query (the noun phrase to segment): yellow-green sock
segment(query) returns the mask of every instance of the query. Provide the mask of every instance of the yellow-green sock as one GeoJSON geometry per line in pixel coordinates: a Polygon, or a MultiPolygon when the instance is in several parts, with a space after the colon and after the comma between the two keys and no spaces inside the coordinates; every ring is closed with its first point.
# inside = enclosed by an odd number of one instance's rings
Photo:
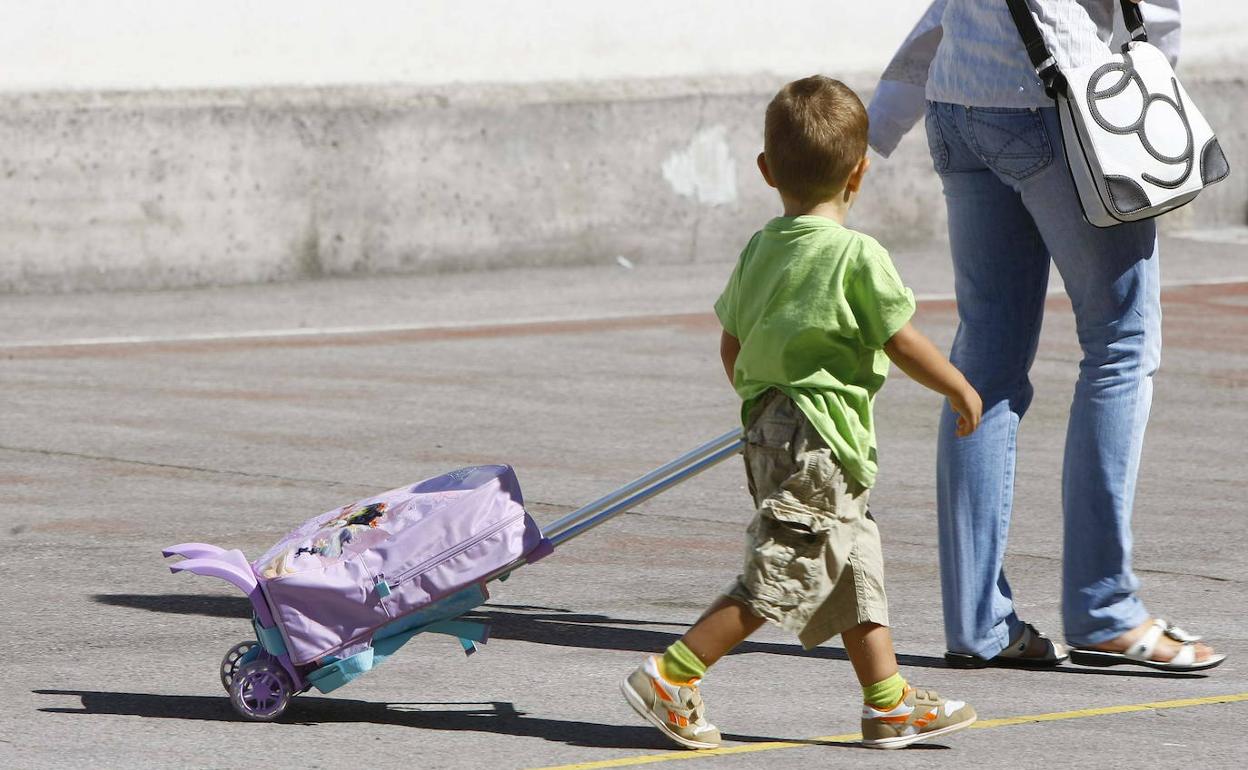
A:
{"type": "Polygon", "coordinates": [[[865,703],[875,708],[883,710],[894,707],[901,699],[905,691],[906,681],[899,673],[895,674],[881,681],[862,688],[865,703]]]}
{"type": "Polygon", "coordinates": [[[674,683],[682,683],[701,678],[706,674],[706,665],[681,641],[679,640],[666,649],[660,663],[661,672],[666,679],[674,683]]]}

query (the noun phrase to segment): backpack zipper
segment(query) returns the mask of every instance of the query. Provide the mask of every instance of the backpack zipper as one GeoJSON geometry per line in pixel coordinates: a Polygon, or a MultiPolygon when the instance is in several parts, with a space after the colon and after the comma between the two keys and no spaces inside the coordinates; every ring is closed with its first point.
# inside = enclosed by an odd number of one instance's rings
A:
{"type": "Polygon", "coordinates": [[[496,524],[472,538],[419,563],[415,566],[404,571],[390,581],[384,574],[378,574],[375,579],[379,594],[384,597],[389,595],[392,589],[434,564],[450,559],[518,521],[522,520],[526,514],[523,511],[519,514],[508,518],[496,524]]]}

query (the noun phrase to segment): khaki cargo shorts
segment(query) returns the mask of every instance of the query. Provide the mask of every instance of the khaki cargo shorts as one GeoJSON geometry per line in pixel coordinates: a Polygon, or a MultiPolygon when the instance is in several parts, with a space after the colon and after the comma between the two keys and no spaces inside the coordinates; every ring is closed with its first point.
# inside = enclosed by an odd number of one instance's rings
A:
{"type": "Polygon", "coordinates": [[[888,625],[880,535],[867,506],[869,490],[847,476],[818,432],[810,425],[802,411],[781,391],[772,390],[752,410],[746,433],[745,461],[750,490],[758,510],[748,529],[744,570],[725,594],[749,607],[752,612],[795,632],[807,650],[850,628],[865,622],[888,625]]]}

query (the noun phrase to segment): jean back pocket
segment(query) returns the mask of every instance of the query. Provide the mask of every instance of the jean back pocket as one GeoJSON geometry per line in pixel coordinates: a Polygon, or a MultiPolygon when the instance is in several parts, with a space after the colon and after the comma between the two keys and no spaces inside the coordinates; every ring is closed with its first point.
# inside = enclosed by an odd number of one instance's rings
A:
{"type": "Polygon", "coordinates": [[[1052,145],[1042,117],[1035,108],[994,108],[972,107],[967,109],[967,121],[971,142],[983,162],[996,173],[1018,181],[1024,180],[1048,166],[1052,162],[1053,154],[1052,145]]]}

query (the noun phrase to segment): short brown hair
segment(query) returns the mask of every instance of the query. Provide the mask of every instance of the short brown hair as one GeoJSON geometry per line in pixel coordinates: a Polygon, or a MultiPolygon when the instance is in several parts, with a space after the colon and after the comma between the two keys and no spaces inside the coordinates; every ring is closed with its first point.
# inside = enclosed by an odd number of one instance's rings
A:
{"type": "Polygon", "coordinates": [[[820,75],[815,75],[789,83],[777,93],[768,106],[765,121],[764,153],[773,181],[782,192],[807,204],[829,200],[844,188],[853,169],[866,154],[868,131],[867,112],[857,95],[841,81],[820,75]]]}

